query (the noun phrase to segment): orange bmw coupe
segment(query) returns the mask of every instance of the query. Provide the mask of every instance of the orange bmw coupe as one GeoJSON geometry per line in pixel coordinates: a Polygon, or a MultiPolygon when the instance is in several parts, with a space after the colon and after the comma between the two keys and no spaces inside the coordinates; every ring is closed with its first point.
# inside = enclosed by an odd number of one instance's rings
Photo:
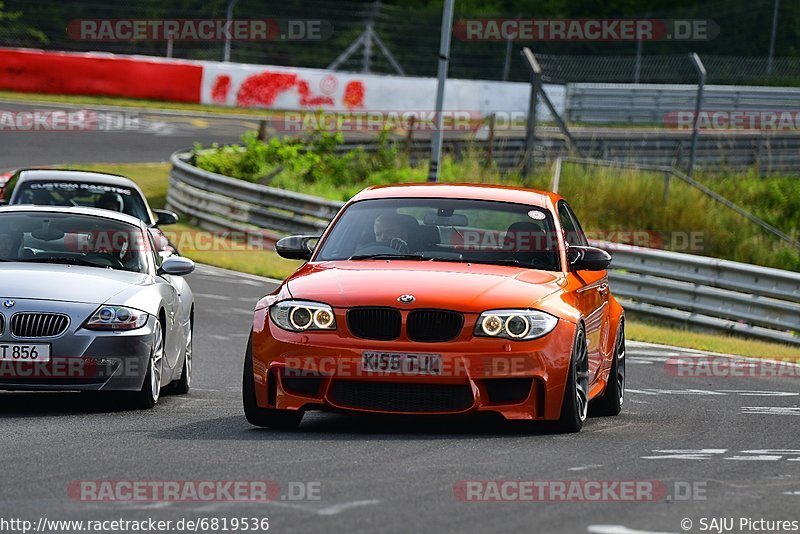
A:
{"type": "Polygon", "coordinates": [[[625,386],[625,347],[623,309],[609,291],[607,270],[611,255],[589,245],[577,217],[563,198],[556,194],[520,188],[470,184],[411,184],[366,188],[340,210],[322,236],[291,236],[278,241],[275,249],[283,257],[308,261],[256,306],[243,372],[243,400],[246,417],[252,425],[279,428],[297,428],[307,409],[386,414],[452,414],[494,412],[509,420],[553,421],[564,432],[580,431],[590,410],[599,415],[617,415],[622,408],[625,386]]]}

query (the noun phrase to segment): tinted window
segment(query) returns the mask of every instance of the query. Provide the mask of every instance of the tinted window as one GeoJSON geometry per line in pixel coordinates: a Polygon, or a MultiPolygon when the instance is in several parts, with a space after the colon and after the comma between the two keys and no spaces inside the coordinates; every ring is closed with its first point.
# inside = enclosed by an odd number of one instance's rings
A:
{"type": "Polygon", "coordinates": [[[564,201],[559,201],[558,208],[559,217],[564,233],[566,242],[572,246],[587,246],[588,242],[582,229],[579,222],[570,208],[564,201]]]}
{"type": "Polygon", "coordinates": [[[134,189],[126,187],[67,181],[30,181],[19,184],[10,203],[15,204],[25,204],[63,206],[73,206],[96,207],[124,213],[150,223],[150,219],[145,202],[139,193],[134,189]]]}
{"type": "Polygon", "coordinates": [[[357,202],[348,207],[320,245],[315,261],[363,259],[371,255],[388,256],[403,254],[417,256],[412,259],[483,263],[516,264],[524,267],[557,271],[559,266],[553,219],[546,209],[520,204],[475,200],[425,198],[421,199],[380,199],[357,202]]]}
{"type": "Polygon", "coordinates": [[[143,232],[136,226],[99,217],[69,214],[21,212],[0,212],[0,261],[74,264],[139,272],[148,272],[147,249],[143,232]]]}

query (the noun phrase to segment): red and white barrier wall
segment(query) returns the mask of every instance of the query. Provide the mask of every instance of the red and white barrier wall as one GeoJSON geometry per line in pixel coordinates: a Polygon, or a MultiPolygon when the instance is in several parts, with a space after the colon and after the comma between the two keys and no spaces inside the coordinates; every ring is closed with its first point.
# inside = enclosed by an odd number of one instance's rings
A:
{"type": "MultiPolygon", "coordinates": [[[[107,96],[289,110],[329,110],[428,111],[434,108],[436,81],[432,78],[404,77],[364,74],[351,74],[317,69],[295,68],[119,55],[104,53],[76,53],[0,48],[0,90],[57,94],[107,96]]],[[[446,86],[445,109],[451,111],[467,111],[484,115],[493,112],[527,112],[530,86],[525,83],[449,79],[446,86]]],[[[559,112],[564,108],[564,87],[556,85],[545,88],[559,112]]],[[[541,117],[548,119],[547,111],[542,106],[541,117]]]]}

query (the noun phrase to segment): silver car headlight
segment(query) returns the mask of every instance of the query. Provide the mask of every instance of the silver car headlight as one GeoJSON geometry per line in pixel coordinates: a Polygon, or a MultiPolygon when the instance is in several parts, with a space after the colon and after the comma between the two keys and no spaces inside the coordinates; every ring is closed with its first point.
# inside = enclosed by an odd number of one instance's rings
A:
{"type": "Polygon", "coordinates": [[[146,312],[131,308],[120,306],[104,305],[99,308],[95,312],[83,326],[83,328],[94,330],[132,330],[140,328],[146,324],[149,316],[146,312]]]}
{"type": "Polygon", "coordinates": [[[558,322],[557,318],[547,313],[537,310],[515,309],[488,310],[479,316],[474,332],[474,336],[491,337],[500,337],[513,340],[529,340],[541,337],[552,331],[558,322]]]}
{"type": "Polygon", "coordinates": [[[285,330],[296,332],[311,330],[336,330],[336,323],[333,309],[329,305],[317,302],[297,300],[286,300],[273,304],[269,309],[269,313],[272,320],[276,325],[285,330]]]}

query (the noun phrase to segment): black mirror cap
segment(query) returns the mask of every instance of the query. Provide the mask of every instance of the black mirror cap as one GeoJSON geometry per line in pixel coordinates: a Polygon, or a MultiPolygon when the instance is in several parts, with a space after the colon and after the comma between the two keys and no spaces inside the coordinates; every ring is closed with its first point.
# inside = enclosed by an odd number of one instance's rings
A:
{"type": "Polygon", "coordinates": [[[309,243],[312,240],[319,239],[320,236],[300,235],[290,236],[280,239],[276,244],[276,252],[282,257],[288,259],[309,261],[313,253],[313,249],[309,243]]]}
{"type": "Polygon", "coordinates": [[[589,271],[601,271],[607,269],[612,260],[611,255],[606,251],[595,247],[587,246],[579,246],[569,245],[569,257],[575,252],[575,257],[570,260],[570,271],[577,271],[585,270],[589,271]]]}
{"type": "Polygon", "coordinates": [[[175,224],[179,221],[179,216],[175,213],[171,211],[167,210],[159,209],[154,209],[153,211],[157,218],[155,225],[156,226],[175,224]]]}
{"type": "Polygon", "coordinates": [[[163,261],[162,265],[158,269],[158,275],[165,274],[177,276],[184,276],[189,274],[194,271],[195,265],[193,261],[187,258],[179,256],[171,256],[163,261]]]}

